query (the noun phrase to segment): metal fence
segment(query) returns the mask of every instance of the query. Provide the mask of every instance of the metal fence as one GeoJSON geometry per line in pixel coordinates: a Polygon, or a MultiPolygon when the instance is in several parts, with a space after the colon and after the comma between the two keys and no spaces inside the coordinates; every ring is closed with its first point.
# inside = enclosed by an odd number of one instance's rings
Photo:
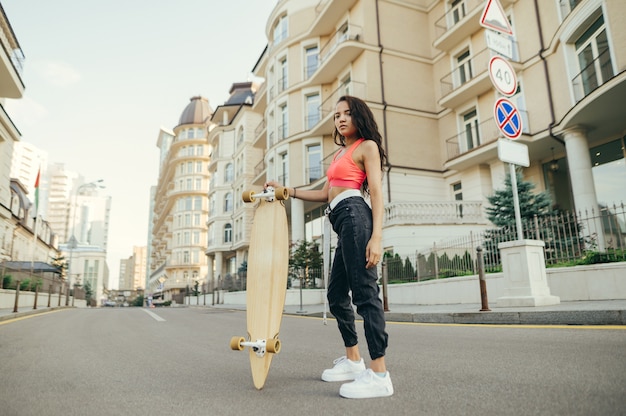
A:
{"type": "MultiPolygon", "coordinates": [[[[523,239],[543,240],[546,266],[586,264],[620,261],[626,261],[626,210],[623,202],[619,205],[604,206],[598,211],[588,211],[576,213],[565,212],[533,218],[522,222],[523,239]]],[[[476,248],[481,245],[486,272],[501,272],[500,252],[498,248],[499,243],[518,240],[517,228],[514,226],[489,229],[481,233],[471,233],[467,236],[436,243],[427,249],[416,251],[415,255],[402,257],[397,255],[385,259],[389,283],[408,282],[476,274],[476,248]]]]}

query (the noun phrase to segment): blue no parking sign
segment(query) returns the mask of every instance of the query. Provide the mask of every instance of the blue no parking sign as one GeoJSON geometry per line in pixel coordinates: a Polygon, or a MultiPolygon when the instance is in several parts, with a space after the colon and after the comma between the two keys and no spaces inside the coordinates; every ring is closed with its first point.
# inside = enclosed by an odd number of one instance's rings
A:
{"type": "Polygon", "coordinates": [[[518,110],[512,102],[505,98],[501,98],[496,101],[494,108],[494,117],[500,131],[507,137],[511,139],[516,139],[521,135],[522,129],[522,123],[521,116],[518,110]]]}

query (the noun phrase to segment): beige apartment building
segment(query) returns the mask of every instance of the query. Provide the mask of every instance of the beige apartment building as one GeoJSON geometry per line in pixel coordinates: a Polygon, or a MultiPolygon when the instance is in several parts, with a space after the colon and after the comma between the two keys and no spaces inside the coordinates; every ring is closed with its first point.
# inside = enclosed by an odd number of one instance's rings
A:
{"type": "Polygon", "coordinates": [[[152,209],[149,242],[150,246],[148,264],[147,292],[157,298],[182,302],[187,291],[197,283],[202,284],[207,274],[207,259],[204,253],[207,239],[206,228],[208,211],[207,190],[209,186],[209,173],[207,168],[210,158],[210,154],[207,139],[212,111],[206,98],[197,96],[192,98],[181,114],[178,125],[171,131],[161,128],[157,142],[160,151],[158,184],[153,193],[154,199],[152,209]]]}
{"type": "MultiPolygon", "coordinates": [[[[338,149],[332,140],[334,104],[343,93],[364,98],[375,114],[389,158],[384,180],[385,217],[383,242],[385,250],[405,255],[440,240],[489,227],[485,212],[488,197],[502,187],[510,166],[499,159],[497,139],[504,137],[494,117],[495,102],[502,97],[490,79],[489,61],[500,54],[511,64],[518,83],[508,100],[516,106],[521,123],[517,142],[527,145],[530,165],[523,169],[523,178],[536,183],[536,191],[549,190],[555,207],[571,211],[593,210],[626,200],[624,147],[626,120],[621,98],[626,95],[626,33],[620,23],[626,18],[626,3],[620,0],[499,0],[513,35],[499,33],[481,26],[486,0],[280,0],[267,20],[266,33],[268,44],[252,71],[266,81],[258,89],[251,85],[250,102],[217,110],[212,120],[222,126],[209,133],[209,142],[214,148],[210,194],[216,217],[209,215],[208,257],[219,279],[234,274],[245,260],[253,212],[240,202],[240,191],[251,186],[259,189],[266,179],[275,179],[290,187],[322,188],[330,156],[338,149]],[[232,193],[234,201],[227,205],[228,193],[232,193]]],[[[291,241],[317,239],[321,233],[320,220],[324,206],[291,198],[287,203],[291,241]]]]}

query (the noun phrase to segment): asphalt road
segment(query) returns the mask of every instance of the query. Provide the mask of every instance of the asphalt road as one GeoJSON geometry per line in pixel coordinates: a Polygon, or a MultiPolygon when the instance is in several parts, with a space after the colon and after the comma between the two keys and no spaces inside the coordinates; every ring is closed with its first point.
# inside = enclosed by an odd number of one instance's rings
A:
{"type": "Polygon", "coordinates": [[[285,316],[281,330],[282,351],[275,357],[264,389],[257,392],[252,383],[247,352],[230,351],[229,342],[232,335],[245,335],[245,312],[202,308],[103,308],[62,310],[0,323],[0,412],[3,416],[112,415],[237,415],[245,414],[306,415],[626,415],[626,327],[584,327],[471,326],[404,323],[389,323],[390,345],[386,360],[394,383],[395,395],[384,399],[350,400],[338,397],[339,384],[322,382],[319,375],[343,350],[334,319],[325,326],[319,318],[285,316]]]}

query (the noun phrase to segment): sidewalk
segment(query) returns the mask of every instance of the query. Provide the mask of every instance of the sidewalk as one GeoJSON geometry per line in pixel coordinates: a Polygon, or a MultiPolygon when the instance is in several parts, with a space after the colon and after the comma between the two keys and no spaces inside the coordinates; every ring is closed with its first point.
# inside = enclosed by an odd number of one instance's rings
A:
{"type": "MultiPolygon", "coordinates": [[[[442,323],[449,324],[478,324],[571,325],[626,325],[626,300],[607,300],[603,301],[587,301],[563,302],[558,305],[537,307],[501,308],[490,305],[491,311],[480,312],[481,304],[420,305],[390,304],[386,316],[388,322],[442,323]]],[[[304,316],[323,317],[324,304],[314,305],[287,305],[284,309],[285,314],[304,316]]],[[[0,321],[66,308],[66,306],[52,307],[41,307],[36,310],[29,308],[21,308],[18,313],[13,313],[13,309],[0,309],[0,321]]],[[[190,305],[190,307],[241,310],[245,310],[245,305],[224,305],[202,306],[190,305]]],[[[328,311],[327,316],[333,318],[328,311]]],[[[186,307],[184,304],[177,307],[186,307]]]]}
{"type": "MultiPolygon", "coordinates": [[[[537,307],[499,308],[490,305],[491,311],[480,312],[481,304],[418,305],[390,304],[386,313],[387,322],[443,323],[450,324],[514,324],[537,325],[626,325],[626,300],[607,300],[605,301],[589,301],[563,302],[558,305],[537,307]]],[[[314,305],[287,305],[284,309],[286,314],[306,316],[323,317],[324,304],[314,305]]],[[[214,308],[245,310],[245,305],[213,305],[214,308]]],[[[328,311],[327,317],[333,317],[328,311]]]]}
{"type": "Polygon", "coordinates": [[[40,306],[35,310],[30,307],[25,307],[19,308],[18,312],[13,312],[13,308],[0,309],[0,322],[4,321],[23,317],[31,315],[43,313],[61,309],[72,308],[72,306],[62,306],[44,307],[40,306]]]}

